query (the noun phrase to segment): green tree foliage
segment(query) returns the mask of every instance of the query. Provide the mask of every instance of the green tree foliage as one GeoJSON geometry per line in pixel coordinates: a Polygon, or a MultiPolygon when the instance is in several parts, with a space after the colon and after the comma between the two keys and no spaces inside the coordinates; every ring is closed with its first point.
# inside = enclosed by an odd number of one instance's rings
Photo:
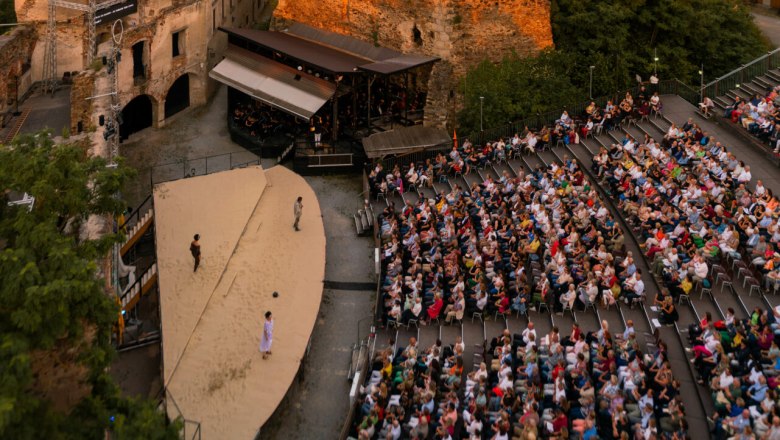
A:
{"type": "Polygon", "coordinates": [[[504,58],[500,63],[496,64],[484,61],[470,71],[461,84],[466,103],[460,115],[462,132],[469,133],[480,128],[480,97],[484,97],[482,108],[484,129],[506,124],[522,115],[534,115],[561,108],[573,98],[581,94],[569,79],[571,72],[563,53],[547,50],[535,57],[523,58],[514,53],[504,58]]]}
{"type": "Polygon", "coordinates": [[[590,76],[589,66],[593,66],[593,97],[610,95],[634,86],[637,74],[646,82],[656,69],[660,79],[678,79],[687,84],[698,85],[700,78],[698,72],[703,63],[706,79],[713,79],[759,56],[770,48],[754,23],[746,6],[739,0],[552,0],[551,14],[555,51],[542,51],[538,57],[522,60],[513,54],[495,65],[485,62],[470,70],[465,85],[465,108],[459,116],[461,131],[479,130],[479,96],[485,96],[484,129],[535,116],[537,112],[560,111],[565,105],[583,101],[588,95],[590,76]],[[541,72],[549,75],[546,79],[541,72]]]}
{"type": "MultiPolygon", "coordinates": [[[[588,66],[607,62],[609,67],[605,77],[594,75],[594,94],[599,95],[621,90],[634,84],[634,77],[638,74],[646,81],[656,68],[660,78],[676,78],[688,84],[698,84],[698,71],[703,62],[706,74],[710,79],[721,75],[761,55],[769,48],[752,19],[746,6],[738,0],[554,0],[551,8],[553,35],[557,50],[569,53],[569,58],[576,66],[575,70],[587,72],[588,66]],[[656,66],[655,57],[659,59],[656,66]]],[[[584,86],[580,79],[577,86],[584,86]]]]}
{"type": "Polygon", "coordinates": [[[105,290],[96,261],[104,256],[119,238],[115,233],[96,239],[86,238],[79,227],[91,216],[115,215],[125,206],[114,196],[133,172],[121,164],[108,168],[105,159],[89,157],[84,146],[73,144],[55,146],[47,132],[37,134],[19,137],[9,146],[0,146],[0,187],[3,191],[0,200],[0,438],[19,439],[59,438],[102,439],[107,429],[119,438],[176,438],[176,426],[167,426],[165,419],[151,404],[124,399],[104,371],[115,354],[110,344],[110,333],[117,318],[117,307],[105,290]],[[35,375],[42,362],[32,360],[51,357],[53,363],[64,352],[84,366],[85,375],[74,386],[87,387],[88,395],[67,414],[54,410],[35,375]],[[34,207],[8,205],[8,200],[25,192],[35,197],[34,207]]]}

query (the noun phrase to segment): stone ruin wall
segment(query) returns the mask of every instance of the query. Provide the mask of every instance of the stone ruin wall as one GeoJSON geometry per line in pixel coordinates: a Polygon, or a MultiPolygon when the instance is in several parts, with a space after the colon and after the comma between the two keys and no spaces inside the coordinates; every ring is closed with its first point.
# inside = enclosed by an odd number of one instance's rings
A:
{"type": "Polygon", "coordinates": [[[367,42],[406,52],[415,52],[440,57],[441,61],[434,66],[429,79],[425,124],[450,128],[455,122],[455,114],[462,105],[463,98],[458,92],[458,84],[469,68],[486,59],[497,61],[513,50],[523,57],[553,45],[550,18],[550,0],[305,0],[280,0],[274,15],[273,29],[284,29],[289,22],[296,21],[315,27],[352,36],[367,42]]]}
{"type": "MultiPolygon", "coordinates": [[[[17,93],[21,100],[31,86],[29,71],[30,62],[37,35],[33,28],[26,26],[19,26],[8,34],[0,36],[0,115],[13,110],[16,105],[17,93]]],[[[4,118],[0,116],[0,122],[4,118]]]]}

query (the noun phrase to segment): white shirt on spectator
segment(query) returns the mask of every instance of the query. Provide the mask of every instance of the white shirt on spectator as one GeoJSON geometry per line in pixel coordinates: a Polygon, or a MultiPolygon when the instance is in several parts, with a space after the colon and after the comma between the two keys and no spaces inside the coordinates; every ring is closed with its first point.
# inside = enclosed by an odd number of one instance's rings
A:
{"type": "Polygon", "coordinates": [[[534,338],[532,339],[536,340],[537,335],[535,329],[531,329],[527,328],[522,332],[523,341],[527,344],[530,340],[529,335],[533,333],[534,338]]]}
{"type": "Polygon", "coordinates": [[[645,287],[644,283],[641,279],[639,277],[634,285],[634,291],[636,295],[643,296],[644,294],[645,287]]]}
{"type": "Polygon", "coordinates": [[[694,262],[694,274],[698,277],[702,279],[706,279],[708,272],[708,267],[705,261],[696,261],[698,262],[694,262]]]}
{"type": "Polygon", "coordinates": [[[724,370],[724,371],[720,376],[720,385],[721,389],[725,389],[729,387],[733,384],[734,380],[734,379],[729,370],[724,370]]]}

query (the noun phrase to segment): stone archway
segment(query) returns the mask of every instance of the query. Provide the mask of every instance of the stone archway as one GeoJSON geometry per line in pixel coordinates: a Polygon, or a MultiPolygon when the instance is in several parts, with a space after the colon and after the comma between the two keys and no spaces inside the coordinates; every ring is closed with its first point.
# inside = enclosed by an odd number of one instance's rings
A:
{"type": "Polygon", "coordinates": [[[185,73],[174,81],[170,87],[165,98],[164,113],[166,119],[187,108],[190,104],[190,81],[189,74],[185,73]]]}
{"type": "Polygon", "coordinates": [[[120,135],[122,139],[126,139],[132,134],[144,129],[152,126],[153,118],[153,103],[150,95],[139,95],[130,101],[122,110],[122,118],[123,122],[120,128],[120,135]]]}

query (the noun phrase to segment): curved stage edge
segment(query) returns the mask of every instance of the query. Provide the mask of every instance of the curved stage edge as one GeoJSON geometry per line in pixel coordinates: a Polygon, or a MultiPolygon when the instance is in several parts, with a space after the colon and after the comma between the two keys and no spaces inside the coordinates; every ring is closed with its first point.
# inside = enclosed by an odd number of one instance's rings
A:
{"type": "Polygon", "coordinates": [[[302,177],[283,167],[277,166],[268,170],[252,167],[171,182],[156,186],[154,192],[163,344],[163,381],[171,398],[167,401],[169,417],[181,414],[185,419],[200,422],[203,439],[253,439],[285,398],[298,372],[316,321],[323,292],[326,241],[319,203],[313,190],[302,177]],[[266,309],[272,311],[275,323],[272,356],[263,361],[259,346],[266,309]],[[201,235],[202,259],[200,268],[194,274],[189,245],[195,232],[201,235]],[[302,195],[304,207],[300,233],[293,230],[293,202],[302,195]]]}

